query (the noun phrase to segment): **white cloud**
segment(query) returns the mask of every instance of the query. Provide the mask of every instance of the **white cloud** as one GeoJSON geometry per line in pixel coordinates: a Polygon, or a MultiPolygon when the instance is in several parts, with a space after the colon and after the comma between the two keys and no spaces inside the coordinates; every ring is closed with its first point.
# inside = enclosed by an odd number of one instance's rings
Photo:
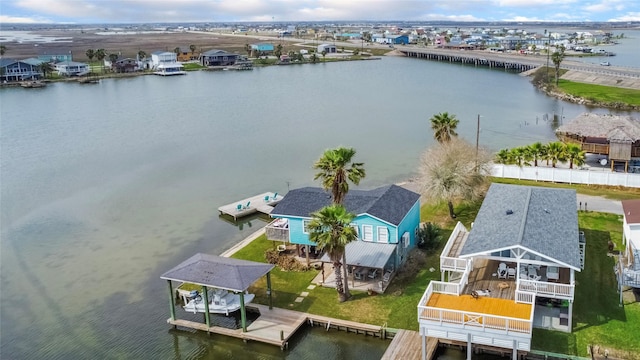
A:
{"type": "Polygon", "coordinates": [[[630,12],[628,13],[623,15],[616,18],[609,19],[608,21],[625,22],[636,21],[640,21],[640,12],[630,12]]]}
{"type": "Polygon", "coordinates": [[[5,24],[23,23],[27,24],[44,23],[52,23],[54,22],[49,19],[47,19],[39,17],[26,17],[14,16],[0,15],[0,23],[5,24]]]}
{"type": "Polygon", "coordinates": [[[578,0],[533,0],[535,1],[529,0],[497,0],[496,2],[498,6],[507,7],[530,7],[535,8],[539,6],[552,5],[556,6],[564,4],[569,4],[576,3],[578,0]]]}

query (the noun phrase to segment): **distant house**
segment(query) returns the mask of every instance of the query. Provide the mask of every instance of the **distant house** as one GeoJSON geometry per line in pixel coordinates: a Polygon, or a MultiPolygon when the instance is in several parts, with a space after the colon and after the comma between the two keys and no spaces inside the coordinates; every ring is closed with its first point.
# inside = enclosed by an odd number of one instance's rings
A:
{"type": "Polygon", "coordinates": [[[322,44],[317,46],[317,51],[318,53],[322,53],[323,51],[328,54],[331,53],[336,53],[337,51],[337,49],[335,45],[331,44],[322,44]]]}
{"type": "Polygon", "coordinates": [[[624,286],[628,286],[636,288],[640,288],[640,200],[622,200],[622,206],[624,215],[623,228],[623,242],[625,246],[624,254],[622,260],[618,264],[616,271],[620,287],[624,286]]]}
{"type": "Polygon", "coordinates": [[[255,44],[251,44],[250,47],[251,56],[264,56],[273,54],[275,50],[274,45],[270,43],[257,43],[255,44]]]}
{"type": "Polygon", "coordinates": [[[84,63],[77,62],[71,61],[62,61],[64,62],[59,62],[54,65],[57,72],[60,76],[82,76],[87,74],[90,72],[90,68],[88,64],[84,63]]]}
{"type": "Polygon", "coordinates": [[[105,57],[104,62],[105,67],[108,68],[117,73],[126,73],[138,71],[140,70],[140,63],[137,59],[129,58],[122,58],[118,59],[114,62],[106,58],[105,57]]]}
{"type": "Polygon", "coordinates": [[[221,50],[214,49],[205,52],[200,55],[200,63],[204,66],[225,66],[234,65],[238,59],[239,55],[221,50]]]}
{"type": "Polygon", "coordinates": [[[180,51],[180,52],[176,53],[177,61],[180,62],[186,62],[198,60],[199,56],[199,55],[196,51],[192,52],[188,46],[186,47],[179,47],[180,51]]]}
{"type": "Polygon", "coordinates": [[[6,58],[0,58],[0,79],[3,83],[7,82],[29,80],[37,80],[42,78],[43,74],[39,66],[44,62],[32,58],[30,59],[18,60],[6,58]]]}
{"type": "Polygon", "coordinates": [[[630,116],[606,114],[585,113],[580,115],[567,124],[560,126],[556,131],[556,135],[564,142],[579,144],[582,150],[589,153],[607,155],[611,163],[611,169],[614,170],[614,163],[618,161],[624,162],[626,172],[631,158],[640,157],[640,120],[630,116]]]}
{"type": "Polygon", "coordinates": [[[584,268],[586,245],[584,233],[578,230],[577,199],[575,190],[510,185],[493,183],[489,190],[469,231],[460,223],[455,227],[440,256],[441,281],[431,281],[418,305],[418,318],[423,347],[427,336],[467,342],[469,357],[473,343],[512,350],[514,359],[518,358],[518,351],[531,351],[533,327],[571,332],[576,281],[575,274],[584,268]]]}
{"type": "Polygon", "coordinates": [[[182,75],[187,73],[183,69],[183,65],[177,61],[177,57],[176,53],[164,51],[156,51],[151,54],[152,66],[154,70],[154,74],[165,76],[172,75],[182,75]]]}
{"type": "Polygon", "coordinates": [[[38,60],[41,60],[43,62],[60,62],[73,61],[72,53],[69,48],[68,50],[46,50],[46,52],[40,53],[38,56],[38,60]]]}
{"type": "Polygon", "coordinates": [[[409,39],[408,35],[388,35],[387,38],[390,42],[388,43],[392,44],[405,45],[409,43],[409,39]]]}
{"type": "MultiPolygon", "coordinates": [[[[350,190],[344,200],[344,205],[348,211],[356,215],[352,224],[358,235],[358,240],[347,245],[346,250],[347,265],[352,268],[357,268],[373,272],[378,280],[383,279],[383,273],[392,272],[400,267],[407,259],[408,252],[416,245],[416,239],[420,218],[420,195],[404,188],[394,185],[390,185],[370,190],[350,190]]],[[[279,241],[309,248],[315,247],[315,243],[310,240],[308,226],[313,213],[331,204],[331,196],[321,188],[307,187],[290,191],[270,214],[277,219],[266,227],[266,233],[269,240],[279,241]]],[[[383,291],[387,284],[377,284],[383,291]]],[[[327,257],[322,261],[329,261],[327,257]]]]}

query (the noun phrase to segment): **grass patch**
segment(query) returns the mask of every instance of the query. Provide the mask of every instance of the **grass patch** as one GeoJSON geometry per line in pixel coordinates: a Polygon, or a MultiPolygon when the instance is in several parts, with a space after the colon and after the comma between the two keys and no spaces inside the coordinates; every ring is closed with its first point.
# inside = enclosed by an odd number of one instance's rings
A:
{"type": "Polygon", "coordinates": [[[640,90],[622,88],[591,84],[580,83],[559,79],[558,88],[568,94],[575,96],[606,103],[619,103],[637,106],[640,106],[640,90]]]}
{"type": "Polygon", "coordinates": [[[202,64],[194,63],[183,63],[183,67],[185,71],[195,71],[203,69],[207,68],[206,67],[201,65],[202,64]]]}
{"type": "MultiPolygon", "coordinates": [[[[571,355],[586,356],[588,344],[599,345],[601,349],[609,349],[611,356],[628,359],[640,359],[640,303],[636,302],[620,307],[613,270],[614,258],[607,255],[608,241],[613,241],[618,249],[622,249],[622,223],[619,215],[579,211],[579,228],[585,232],[587,241],[586,268],[576,275],[576,300],[574,304],[573,334],[539,329],[534,329],[532,349],[571,355]]],[[[285,272],[275,268],[272,272],[273,306],[371,324],[414,330],[418,329],[416,307],[430,281],[439,279],[439,254],[458,220],[469,228],[481,205],[481,201],[476,202],[455,204],[457,219],[450,219],[446,203],[426,204],[421,207],[421,220],[433,222],[441,226],[443,239],[439,247],[429,255],[415,248],[407,262],[394,279],[385,294],[370,296],[363,292],[352,291],[352,298],[347,302],[339,303],[335,289],[318,287],[312,290],[305,289],[319,272],[315,270],[300,272],[285,272]],[[309,295],[299,304],[293,300],[303,291],[309,291],[309,295]],[[429,268],[436,269],[432,273],[429,268]]],[[[264,252],[277,244],[261,236],[232,257],[264,262],[264,252]]],[[[262,279],[249,290],[256,294],[256,302],[267,305],[266,280],[262,279]]],[[[615,188],[613,195],[619,194],[615,188]]]]}
{"type": "Polygon", "coordinates": [[[562,183],[538,182],[531,180],[523,180],[503,178],[492,178],[492,182],[498,183],[545,187],[558,188],[565,188],[574,189],[581,194],[595,196],[601,196],[613,200],[620,200],[640,198],[640,189],[617,186],[589,185],[583,184],[570,184],[562,183]]]}

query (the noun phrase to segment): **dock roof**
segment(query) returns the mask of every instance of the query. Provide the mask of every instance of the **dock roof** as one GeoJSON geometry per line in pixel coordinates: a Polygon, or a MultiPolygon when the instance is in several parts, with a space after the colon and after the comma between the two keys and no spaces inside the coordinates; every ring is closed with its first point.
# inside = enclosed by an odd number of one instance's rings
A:
{"type": "MultiPolygon", "coordinates": [[[[420,198],[419,194],[396,185],[388,185],[370,190],[350,190],[344,200],[344,205],[347,210],[357,215],[367,214],[397,226],[420,198]]],[[[290,216],[310,218],[311,214],[332,203],[331,195],[320,187],[305,187],[290,191],[271,213],[272,217],[283,216],[290,216]]]]}
{"type": "Polygon", "coordinates": [[[580,271],[579,234],[576,204],[577,200],[576,191],[571,189],[559,189],[501,184],[492,184],[480,209],[467,239],[460,252],[462,256],[489,252],[516,247],[524,248],[540,254],[545,257],[557,261],[580,271]]]}
{"type": "Polygon", "coordinates": [[[184,282],[238,292],[243,292],[251,285],[274,268],[274,265],[230,258],[213,255],[198,253],[162,275],[161,279],[184,282]]]}

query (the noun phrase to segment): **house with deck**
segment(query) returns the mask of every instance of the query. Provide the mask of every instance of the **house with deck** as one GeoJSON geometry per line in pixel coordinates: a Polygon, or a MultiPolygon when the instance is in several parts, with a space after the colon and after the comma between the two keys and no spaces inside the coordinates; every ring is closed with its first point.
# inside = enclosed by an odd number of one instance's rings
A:
{"type": "Polygon", "coordinates": [[[177,61],[177,57],[176,53],[165,51],[156,51],[151,54],[152,66],[154,70],[154,74],[163,76],[174,75],[182,75],[187,73],[183,69],[183,65],[177,61]]]}
{"type": "MultiPolygon", "coordinates": [[[[350,190],[344,200],[344,205],[347,210],[356,215],[351,225],[357,230],[358,240],[346,245],[346,254],[347,266],[355,280],[370,280],[376,291],[384,291],[395,272],[407,259],[409,251],[416,245],[416,235],[419,227],[420,215],[420,195],[397,185],[389,185],[370,190],[350,190]]],[[[332,203],[331,195],[320,187],[305,187],[290,191],[271,213],[275,220],[265,227],[267,239],[305,248],[305,254],[316,253],[315,243],[310,240],[308,227],[313,213],[332,203]]],[[[323,257],[320,261],[329,262],[328,257],[323,257]]]]}
{"type": "Polygon", "coordinates": [[[60,76],[82,76],[87,74],[90,72],[90,68],[88,64],[79,62],[71,61],[65,61],[59,62],[54,65],[55,69],[60,76]]]}
{"type": "Polygon", "coordinates": [[[556,134],[561,141],[580,145],[582,150],[589,153],[606,155],[610,162],[612,172],[616,162],[624,164],[624,172],[628,171],[632,158],[640,158],[640,120],[627,115],[585,113],[580,115],[567,124],[561,126],[556,130],[556,134]]]}
{"type": "Polygon", "coordinates": [[[575,272],[583,270],[586,244],[583,232],[579,231],[576,205],[577,199],[575,190],[521,186],[493,183],[490,188],[470,230],[458,223],[447,242],[440,257],[441,281],[431,281],[418,305],[418,318],[424,358],[426,336],[460,342],[467,345],[467,359],[471,359],[472,345],[476,344],[512,350],[514,360],[520,352],[531,351],[532,331],[534,327],[570,332],[572,328],[572,316],[575,288],[575,272]]]}
{"type": "Polygon", "coordinates": [[[200,54],[200,63],[204,66],[227,66],[234,65],[238,59],[239,55],[222,50],[213,49],[200,54]]]}
{"type": "Polygon", "coordinates": [[[18,60],[7,58],[0,58],[0,81],[7,82],[29,80],[40,80],[43,76],[40,66],[43,62],[32,58],[30,59],[18,60]]]}
{"type": "Polygon", "coordinates": [[[622,200],[622,205],[624,214],[623,227],[623,242],[625,246],[624,252],[622,253],[617,265],[616,270],[619,285],[621,291],[623,286],[627,286],[635,288],[640,288],[640,200],[622,200]]]}

